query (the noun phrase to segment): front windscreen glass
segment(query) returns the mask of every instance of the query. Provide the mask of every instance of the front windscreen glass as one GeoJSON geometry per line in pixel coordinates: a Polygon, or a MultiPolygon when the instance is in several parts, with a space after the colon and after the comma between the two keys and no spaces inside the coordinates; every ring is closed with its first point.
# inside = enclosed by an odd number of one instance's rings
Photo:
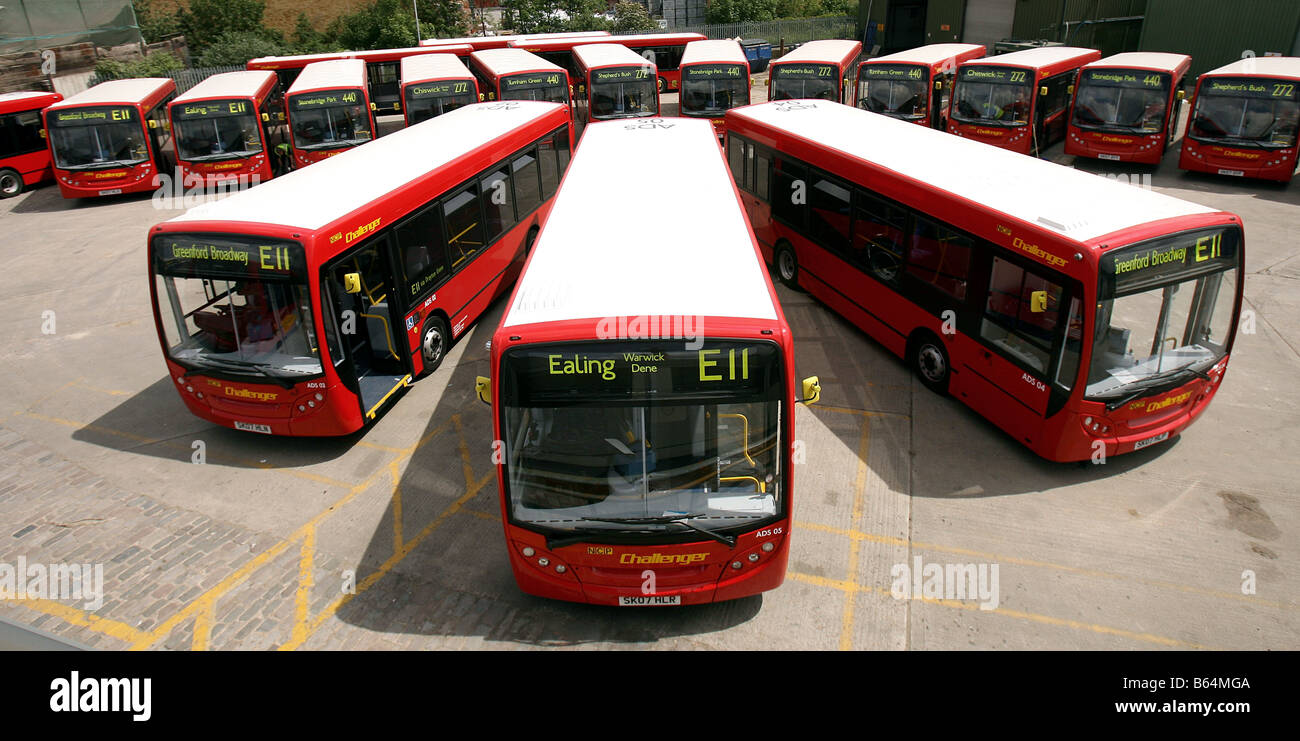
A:
{"type": "Polygon", "coordinates": [[[692,525],[712,530],[751,526],[780,517],[784,511],[782,459],[783,379],[779,349],[772,342],[706,341],[700,349],[686,350],[681,343],[570,343],[508,350],[502,362],[503,431],[506,437],[507,479],[512,521],[548,531],[627,531],[627,524],[602,522],[600,518],[690,517],[692,525]]]}
{"type": "Polygon", "coordinates": [[[1297,127],[1300,120],[1300,85],[1293,81],[1273,80],[1258,78],[1210,78],[1200,85],[1189,133],[1193,139],[1230,145],[1264,148],[1290,147],[1296,143],[1297,127]]]}
{"type": "Polygon", "coordinates": [[[657,103],[657,82],[651,68],[647,66],[598,69],[590,71],[590,116],[596,119],[607,119],[655,115],[657,103]]]}
{"type": "Polygon", "coordinates": [[[907,120],[919,120],[927,117],[930,85],[927,68],[917,65],[889,64],[868,64],[860,69],[858,84],[858,107],[869,111],[907,120]]]}
{"type": "Polygon", "coordinates": [[[292,122],[293,147],[301,150],[326,149],[360,145],[370,141],[373,137],[369,112],[364,96],[356,89],[297,94],[290,99],[290,115],[292,122]]]}
{"type": "Polygon", "coordinates": [[[1240,277],[1240,231],[1233,227],[1175,235],[1112,252],[1103,256],[1092,355],[1086,396],[1103,400],[1186,381],[1188,373],[1202,373],[1228,352],[1240,277]]]}
{"type": "Polygon", "coordinates": [[[514,75],[502,78],[500,82],[501,89],[500,100],[532,100],[568,104],[569,102],[566,76],[560,72],[538,72],[514,75]]]}
{"type": "Polygon", "coordinates": [[[1032,72],[1022,69],[980,65],[964,67],[959,71],[955,85],[952,115],[954,119],[965,122],[1009,126],[1025,125],[1029,120],[1032,97],[1032,72]]]}
{"type": "Polygon", "coordinates": [[[253,103],[247,99],[179,103],[171,109],[176,122],[176,140],[180,159],[192,162],[242,158],[261,152],[263,148],[260,131],[253,103]]]}
{"type": "Polygon", "coordinates": [[[839,75],[835,65],[790,63],[773,67],[771,74],[771,100],[796,99],[817,99],[839,101],[839,75]]]}
{"type": "Polygon", "coordinates": [[[410,124],[418,123],[475,102],[475,98],[471,84],[466,80],[444,80],[424,83],[414,83],[406,86],[406,106],[410,124]]]}
{"type": "Polygon", "coordinates": [[[96,169],[132,165],[147,161],[150,156],[142,122],[136,109],[126,106],[74,109],[60,109],[50,112],[47,118],[52,149],[56,166],[62,169],[96,169]]]}
{"type": "Polygon", "coordinates": [[[1073,124],[1078,127],[1092,130],[1147,134],[1160,132],[1163,128],[1170,92],[1170,74],[1139,70],[1096,69],[1084,70],[1081,75],[1074,108],[1073,124]]]}
{"type": "Polygon", "coordinates": [[[235,236],[169,234],[153,238],[152,248],[158,308],[171,358],[189,368],[248,376],[278,383],[322,372],[318,341],[313,325],[302,247],[294,243],[235,236]]]}
{"type": "Polygon", "coordinates": [[[681,71],[680,96],[680,110],[683,115],[717,116],[731,108],[748,105],[750,101],[747,70],[736,64],[700,64],[689,66],[681,71]]]}

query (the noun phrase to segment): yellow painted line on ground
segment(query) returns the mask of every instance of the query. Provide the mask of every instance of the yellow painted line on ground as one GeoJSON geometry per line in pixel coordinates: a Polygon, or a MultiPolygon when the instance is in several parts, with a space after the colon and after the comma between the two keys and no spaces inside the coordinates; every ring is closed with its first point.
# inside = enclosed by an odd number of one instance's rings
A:
{"type": "Polygon", "coordinates": [[[362,440],[355,443],[356,447],[361,447],[398,454],[409,454],[411,449],[400,448],[374,443],[362,440]]]}
{"type": "Polygon", "coordinates": [[[195,616],[195,622],[192,646],[192,651],[207,651],[210,639],[215,609],[214,605],[209,604],[206,609],[200,610],[195,616]]]}
{"type": "MultiPolygon", "coordinates": [[[[977,603],[921,597],[915,601],[938,606],[969,611],[981,612],[1033,622],[1129,639],[1171,647],[1207,650],[1215,650],[1208,646],[1152,634],[1136,632],[1114,627],[1000,607],[990,610],[982,610],[977,603]]],[[[788,572],[787,576],[798,581],[839,590],[850,594],[863,593],[872,593],[894,598],[888,589],[858,584],[795,572],[788,572]]]]}
{"type": "MultiPolygon", "coordinates": [[[[863,418],[860,423],[860,432],[858,450],[858,466],[854,484],[854,496],[851,523],[855,529],[861,518],[868,471],[867,462],[870,437],[870,418],[863,418]]],[[[852,650],[852,633],[854,605],[856,593],[852,591],[846,591],[842,615],[842,627],[839,643],[839,650],[852,650]]],[[[860,539],[851,539],[848,569],[846,581],[851,584],[857,583],[857,571],[860,539]]]]}
{"type": "Polygon", "coordinates": [[[58,618],[70,624],[88,628],[93,631],[119,639],[129,644],[139,639],[144,632],[125,623],[102,617],[90,612],[47,599],[15,599],[15,603],[36,611],[58,618]]]}
{"type": "Polygon", "coordinates": [[[394,482],[391,499],[391,505],[393,521],[393,546],[394,552],[401,551],[403,543],[403,515],[400,477],[397,462],[393,461],[389,466],[391,475],[394,482]]]}
{"type": "Polygon", "coordinates": [[[309,617],[310,594],[313,583],[314,556],[316,536],[316,529],[313,525],[304,535],[301,546],[299,568],[299,577],[295,600],[295,619],[292,634],[295,640],[305,640],[305,633],[309,617]]]}
{"type": "Polygon", "coordinates": [[[459,513],[466,515],[475,517],[479,519],[501,522],[501,518],[498,514],[475,510],[463,509],[459,513]]]}
{"type": "Polygon", "coordinates": [[[851,414],[866,417],[879,417],[908,419],[911,415],[890,412],[872,411],[841,407],[829,406],[818,403],[812,406],[812,410],[823,410],[840,413],[851,414]]]}
{"type": "Polygon", "coordinates": [[[86,382],[84,378],[80,378],[68,384],[106,395],[119,397],[122,396],[132,396],[135,392],[111,389],[106,389],[93,386],[86,382]]]}
{"type": "Polygon", "coordinates": [[[1043,568],[1081,575],[1114,580],[1128,580],[1152,586],[1176,590],[1187,593],[1239,601],[1249,604],[1287,610],[1300,610],[1300,604],[1266,600],[1253,596],[1207,589],[1176,583],[1142,577],[997,554],[938,544],[919,542],[910,542],[903,538],[873,534],[810,522],[796,521],[794,527],[837,534],[855,541],[865,540],[869,542],[970,556],[991,563],[1007,563],[1037,568],[1043,568]]]}

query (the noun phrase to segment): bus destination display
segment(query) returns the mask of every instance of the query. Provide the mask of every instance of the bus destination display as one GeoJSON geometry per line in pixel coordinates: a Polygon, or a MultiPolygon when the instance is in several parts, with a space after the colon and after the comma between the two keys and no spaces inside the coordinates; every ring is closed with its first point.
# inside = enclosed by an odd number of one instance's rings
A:
{"type": "Polygon", "coordinates": [[[771,75],[781,78],[794,79],[836,79],[838,75],[837,68],[831,65],[801,64],[788,64],[776,66],[771,75]]]}
{"type": "Polygon", "coordinates": [[[642,80],[648,80],[650,76],[649,67],[641,67],[633,68],[598,69],[591,71],[592,84],[628,82],[642,80]]]}
{"type": "Polygon", "coordinates": [[[681,74],[684,80],[691,81],[698,81],[714,79],[743,79],[742,66],[725,64],[714,64],[712,65],[693,65],[682,70],[681,74]]]}
{"type": "Polygon", "coordinates": [[[360,92],[356,90],[338,90],[313,93],[306,93],[294,96],[291,101],[292,109],[297,110],[320,108],[332,106],[356,105],[361,102],[360,92]]]}
{"type": "Polygon", "coordinates": [[[864,80],[920,80],[925,78],[925,71],[923,67],[912,65],[897,65],[871,64],[862,68],[860,78],[864,80]]]}
{"type": "Polygon", "coordinates": [[[470,89],[470,82],[462,80],[415,84],[408,88],[410,98],[417,99],[455,95],[468,94],[470,89]]]}
{"type": "Polygon", "coordinates": [[[73,126],[98,125],[133,121],[137,120],[135,109],[131,107],[122,106],[114,107],[67,110],[56,110],[50,117],[51,125],[60,127],[73,126]]]}
{"type": "Polygon", "coordinates": [[[155,271],[160,274],[188,277],[285,278],[305,272],[304,254],[298,244],[273,240],[241,240],[202,235],[168,234],[154,239],[155,271]]]}

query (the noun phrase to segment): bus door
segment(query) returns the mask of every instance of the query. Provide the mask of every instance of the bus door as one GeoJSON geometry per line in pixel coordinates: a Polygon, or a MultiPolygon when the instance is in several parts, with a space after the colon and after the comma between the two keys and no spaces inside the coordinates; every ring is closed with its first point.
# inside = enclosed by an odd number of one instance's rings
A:
{"type": "Polygon", "coordinates": [[[328,273],[330,294],[338,327],[336,334],[341,338],[345,355],[352,367],[351,378],[356,379],[354,389],[361,398],[362,412],[370,419],[393,393],[411,382],[409,354],[402,350],[404,339],[398,323],[402,320],[388,247],[388,237],[384,236],[349,254],[331,267],[328,273]]]}

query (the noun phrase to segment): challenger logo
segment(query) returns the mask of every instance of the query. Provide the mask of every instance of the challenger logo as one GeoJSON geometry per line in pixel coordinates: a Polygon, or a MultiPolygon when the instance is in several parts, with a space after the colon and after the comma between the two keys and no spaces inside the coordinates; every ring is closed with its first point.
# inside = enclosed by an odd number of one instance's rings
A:
{"type": "Polygon", "coordinates": [[[619,563],[625,565],[686,565],[701,562],[707,557],[707,553],[673,554],[656,553],[643,556],[631,553],[622,553],[619,558],[619,563]]]}
{"type": "Polygon", "coordinates": [[[1141,402],[1137,402],[1129,407],[1133,409],[1142,408],[1144,412],[1152,412],[1184,403],[1189,399],[1192,393],[1190,390],[1181,394],[1169,397],[1159,401],[1141,402]]]}
{"type": "Polygon", "coordinates": [[[228,386],[224,390],[226,396],[245,399],[251,399],[259,401],[273,401],[278,398],[278,394],[274,392],[261,392],[248,389],[238,389],[228,386]]]}

